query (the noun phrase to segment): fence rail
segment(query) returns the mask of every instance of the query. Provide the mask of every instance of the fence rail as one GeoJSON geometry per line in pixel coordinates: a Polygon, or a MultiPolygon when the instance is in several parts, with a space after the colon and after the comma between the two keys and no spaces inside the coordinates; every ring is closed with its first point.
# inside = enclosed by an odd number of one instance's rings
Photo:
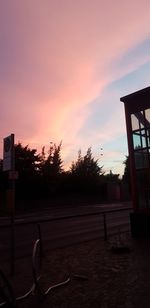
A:
{"type": "MultiPolygon", "coordinates": [[[[25,217],[21,222],[21,219],[20,219],[13,217],[13,221],[14,225],[20,225],[27,224],[27,225],[31,224],[48,222],[53,221],[65,220],[68,219],[82,217],[92,216],[101,215],[103,216],[109,214],[117,212],[120,212],[132,210],[134,209],[131,207],[127,207],[125,208],[121,208],[112,210],[100,211],[85,213],[75,214],[69,215],[65,215],[57,217],[40,218],[32,218],[28,219],[28,217],[25,221],[25,217]]],[[[0,224],[0,228],[5,228],[10,227],[10,225],[12,222],[12,217],[10,217],[10,221],[2,224],[0,224]]]]}
{"type": "Polygon", "coordinates": [[[10,242],[9,245],[8,252],[9,250],[10,267],[10,271],[12,275],[14,274],[15,270],[16,248],[16,235],[15,231],[17,227],[22,226],[37,225],[37,237],[41,239],[41,243],[43,244],[42,242],[43,237],[41,227],[41,225],[52,222],[68,220],[82,218],[93,217],[95,216],[103,218],[101,223],[103,227],[103,233],[105,242],[108,238],[108,229],[109,225],[108,221],[108,217],[110,214],[114,214],[127,211],[132,211],[132,207],[127,207],[125,208],[121,208],[109,210],[101,211],[97,211],[85,213],[72,214],[68,215],[62,215],[58,217],[52,217],[34,218],[19,220],[21,219],[16,219],[13,217],[10,218],[10,221],[2,224],[0,224],[0,229],[8,229],[9,236],[8,238],[10,242]]]}

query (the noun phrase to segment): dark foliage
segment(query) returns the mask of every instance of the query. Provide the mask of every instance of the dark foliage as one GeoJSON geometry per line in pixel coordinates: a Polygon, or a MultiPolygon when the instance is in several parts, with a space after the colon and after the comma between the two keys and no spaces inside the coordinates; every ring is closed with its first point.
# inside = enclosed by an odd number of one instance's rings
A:
{"type": "MultiPolygon", "coordinates": [[[[39,200],[44,198],[48,198],[54,200],[55,197],[61,199],[71,197],[75,198],[79,196],[82,198],[87,197],[98,198],[99,201],[107,200],[108,189],[107,184],[111,182],[116,183],[120,182],[119,175],[111,172],[107,175],[104,174],[102,166],[99,166],[98,160],[93,157],[91,147],[88,148],[86,154],[82,156],[81,149],[78,153],[77,160],[72,163],[69,171],[64,171],[63,166],[63,162],[61,158],[61,150],[62,144],[61,142],[57,145],[54,143],[50,143],[48,152],[45,152],[45,147],[42,148],[42,152],[38,154],[36,149],[30,149],[28,145],[24,146],[20,143],[15,145],[15,170],[18,171],[19,176],[16,181],[16,197],[17,203],[20,207],[20,200],[39,200]]],[[[2,160],[0,160],[0,191],[6,190],[9,185],[8,172],[2,172],[2,160]]],[[[128,161],[127,159],[124,177],[124,181],[128,174],[128,161]]],[[[32,202],[30,202],[31,207],[32,202]]]]}
{"type": "Polygon", "coordinates": [[[125,166],[123,177],[123,182],[128,183],[130,189],[131,189],[131,185],[130,172],[130,167],[129,156],[126,156],[126,158],[124,162],[123,163],[125,166]]]}
{"type": "Polygon", "coordinates": [[[32,197],[38,192],[37,187],[39,183],[40,177],[40,172],[39,174],[40,168],[41,158],[36,149],[30,149],[28,145],[24,146],[23,147],[21,143],[19,143],[15,145],[15,168],[18,172],[19,176],[18,180],[16,182],[16,196],[19,198],[23,198],[25,199],[29,197],[32,197]]]}
{"type": "Polygon", "coordinates": [[[78,153],[78,157],[76,162],[72,162],[71,168],[70,171],[70,178],[72,185],[72,189],[77,191],[77,192],[90,194],[95,192],[98,191],[101,182],[101,178],[103,174],[102,171],[102,167],[99,167],[98,162],[98,160],[93,159],[91,148],[89,148],[84,156],[82,156],[81,151],[81,149],[78,153]]]}
{"type": "Polygon", "coordinates": [[[86,155],[84,156],[81,155],[81,151],[80,149],[78,153],[78,157],[77,161],[72,163],[71,169],[71,173],[78,176],[85,177],[92,177],[99,176],[102,172],[102,167],[99,167],[98,162],[98,160],[96,160],[93,158],[91,148],[88,148],[86,155]]]}
{"type": "Polygon", "coordinates": [[[58,191],[60,183],[60,176],[63,171],[62,164],[63,163],[61,159],[61,147],[62,143],[61,142],[58,146],[55,144],[51,143],[49,149],[47,158],[45,152],[45,148],[43,147],[41,156],[40,173],[42,181],[42,187],[41,187],[44,194],[49,195],[55,194],[58,191]]]}
{"type": "Polygon", "coordinates": [[[24,148],[21,143],[19,143],[15,145],[15,168],[19,173],[20,176],[26,177],[31,177],[36,174],[39,170],[39,165],[41,161],[41,158],[39,154],[37,154],[37,150],[35,149],[30,149],[28,145],[27,144],[24,148]]]}
{"type": "Polygon", "coordinates": [[[120,174],[113,174],[112,170],[110,170],[110,172],[106,175],[105,176],[105,180],[106,182],[115,183],[119,183],[120,182],[119,175],[120,174]]]}

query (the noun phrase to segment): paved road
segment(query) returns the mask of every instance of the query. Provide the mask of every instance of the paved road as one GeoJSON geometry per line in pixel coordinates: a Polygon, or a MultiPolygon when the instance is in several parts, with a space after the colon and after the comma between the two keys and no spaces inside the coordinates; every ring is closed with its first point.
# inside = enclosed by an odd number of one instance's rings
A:
{"type": "MultiPolygon", "coordinates": [[[[84,241],[101,237],[104,237],[104,217],[103,212],[106,212],[105,216],[108,236],[112,235],[113,233],[120,232],[129,229],[129,212],[132,210],[115,211],[121,209],[126,209],[131,204],[115,204],[100,206],[96,203],[94,206],[68,207],[64,208],[46,209],[37,213],[29,213],[25,215],[20,215],[15,218],[14,239],[15,237],[15,257],[19,257],[31,254],[34,241],[39,237],[37,223],[40,222],[40,227],[43,244],[43,249],[52,249],[84,241]],[[115,210],[112,214],[109,212],[115,210]]],[[[10,249],[12,242],[12,234],[10,226],[10,219],[6,218],[0,220],[0,260],[10,258],[10,249]]]]}

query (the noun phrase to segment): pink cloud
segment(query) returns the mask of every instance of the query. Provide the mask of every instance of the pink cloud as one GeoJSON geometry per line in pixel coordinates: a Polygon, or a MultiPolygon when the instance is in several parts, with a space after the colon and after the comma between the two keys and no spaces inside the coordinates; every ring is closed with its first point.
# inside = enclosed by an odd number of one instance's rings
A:
{"type": "MultiPolygon", "coordinates": [[[[57,142],[64,140],[71,145],[64,150],[64,156],[68,154],[73,144],[79,145],[83,140],[79,138],[79,133],[89,116],[89,103],[102,93],[103,88],[112,81],[128,72],[132,71],[133,67],[115,69],[111,63],[149,35],[149,18],[150,4],[149,0],[139,1],[92,1],[88,0],[76,1],[65,0],[59,1],[54,0],[50,1],[30,0],[23,1],[17,0],[11,2],[6,0],[1,3],[0,18],[0,41],[3,54],[0,63],[3,68],[0,78],[0,91],[2,122],[2,137],[14,131],[17,139],[33,144],[42,145],[52,140],[57,142]]],[[[89,144],[91,139],[97,141],[100,137],[105,141],[117,135],[120,127],[111,124],[115,122],[112,116],[112,121],[106,124],[101,133],[94,132],[86,143],[89,144]]],[[[135,60],[134,69],[139,65],[139,60],[135,60]]]]}

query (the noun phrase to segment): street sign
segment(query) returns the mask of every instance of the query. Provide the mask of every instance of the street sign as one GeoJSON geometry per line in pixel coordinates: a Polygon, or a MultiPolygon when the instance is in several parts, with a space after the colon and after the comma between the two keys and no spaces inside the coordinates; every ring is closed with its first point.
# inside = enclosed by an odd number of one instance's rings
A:
{"type": "Polygon", "coordinates": [[[4,138],[3,155],[3,171],[10,171],[14,170],[14,134],[12,134],[10,135],[5,138],[4,138]]]}

